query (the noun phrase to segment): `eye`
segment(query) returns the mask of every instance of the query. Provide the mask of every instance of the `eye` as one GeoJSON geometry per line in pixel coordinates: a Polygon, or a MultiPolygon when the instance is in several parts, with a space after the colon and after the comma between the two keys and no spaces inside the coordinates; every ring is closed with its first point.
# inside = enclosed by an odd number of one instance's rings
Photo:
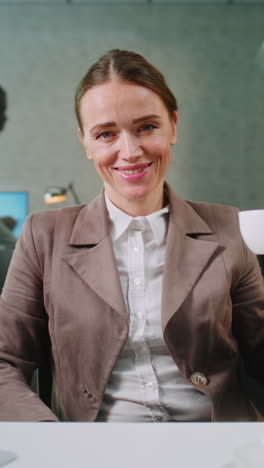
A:
{"type": "Polygon", "coordinates": [[[96,140],[106,140],[106,141],[110,140],[114,137],[114,133],[111,131],[106,131],[102,132],[96,136],[96,140]]]}
{"type": "Polygon", "coordinates": [[[143,125],[139,128],[139,132],[145,133],[149,133],[153,130],[157,128],[157,126],[153,124],[151,124],[147,123],[143,125]]]}

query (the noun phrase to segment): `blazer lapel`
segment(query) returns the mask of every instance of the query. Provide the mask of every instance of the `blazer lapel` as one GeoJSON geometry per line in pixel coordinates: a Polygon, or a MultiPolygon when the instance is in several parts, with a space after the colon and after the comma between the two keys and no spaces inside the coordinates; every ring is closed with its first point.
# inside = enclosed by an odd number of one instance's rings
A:
{"type": "Polygon", "coordinates": [[[81,211],[74,226],[69,244],[74,248],[73,253],[66,254],[64,258],[73,269],[94,292],[128,321],[128,316],[122,290],[118,271],[116,265],[111,239],[109,233],[109,224],[107,210],[105,204],[103,192],[89,205],[85,206],[81,211]]]}
{"type": "Polygon", "coordinates": [[[180,307],[194,286],[196,281],[206,266],[219,245],[212,237],[213,232],[209,227],[189,204],[175,196],[172,191],[168,188],[168,194],[170,205],[170,214],[164,270],[162,294],[162,326],[164,330],[170,319],[180,307]],[[198,237],[202,235],[203,239],[198,237]]]}
{"type": "MultiPolygon", "coordinates": [[[[188,203],[179,198],[166,185],[170,206],[170,214],[164,270],[162,294],[162,325],[164,329],[170,319],[180,307],[190,292],[199,276],[202,272],[218,247],[218,243],[213,240],[212,231],[209,227],[188,203]]],[[[85,206],[80,212],[73,229],[69,245],[71,246],[72,253],[65,254],[64,258],[73,269],[95,293],[128,321],[128,314],[123,296],[119,275],[116,265],[111,239],[109,233],[109,221],[103,192],[89,205],[85,206]]]]}

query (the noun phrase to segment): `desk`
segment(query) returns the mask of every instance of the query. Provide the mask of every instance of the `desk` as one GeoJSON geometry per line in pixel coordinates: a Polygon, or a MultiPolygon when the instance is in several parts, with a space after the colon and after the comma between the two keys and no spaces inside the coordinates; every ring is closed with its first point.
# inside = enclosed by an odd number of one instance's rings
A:
{"type": "Polygon", "coordinates": [[[264,438],[264,423],[147,423],[143,424],[131,423],[2,423],[0,425],[0,450],[8,450],[16,452],[18,458],[7,466],[11,468],[87,468],[198,468],[219,468],[232,459],[234,450],[242,444],[264,438]]]}

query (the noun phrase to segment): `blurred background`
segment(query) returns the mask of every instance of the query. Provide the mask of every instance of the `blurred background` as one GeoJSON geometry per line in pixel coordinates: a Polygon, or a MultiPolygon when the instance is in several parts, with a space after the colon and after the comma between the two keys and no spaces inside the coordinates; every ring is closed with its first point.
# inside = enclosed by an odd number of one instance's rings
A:
{"type": "MultiPolygon", "coordinates": [[[[72,180],[82,203],[89,202],[99,191],[101,183],[93,168],[84,155],[77,137],[77,128],[73,108],[74,91],[80,79],[94,61],[111,48],[124,48],[141,53],[163,72],[179,103],[178,143],[174,149],[172,162],[166,178],[182,198],[235,205],[244,210],[263,208],[264,202],[263,174],[264,164],[264,0],[253,1],[239,0],[151,0],[95,0],[0,0],[0,84],[7,92],[8,103],[7,122],[0,134],[0,191],[28,192],[29,211],[47,210],[59,205],[49,206],[43,204],[43,194],[48,186],[67,186],[72,180]]],[[[70,193],[67,201],[58,206],[73,204],[74,200],[70,193]]]]}

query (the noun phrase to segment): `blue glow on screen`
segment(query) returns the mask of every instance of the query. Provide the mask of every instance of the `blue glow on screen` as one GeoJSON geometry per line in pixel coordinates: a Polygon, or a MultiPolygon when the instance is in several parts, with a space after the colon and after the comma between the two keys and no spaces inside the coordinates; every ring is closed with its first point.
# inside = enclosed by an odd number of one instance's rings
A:
{"type": "Polygon", "coordinates": [[[0,217],[9,216],[13,217],[17,221],[17,225],[13,231],[13,233],[17,238],[20,233],[26,217],[28,213],[28,192],[11,192],[5,191],[7,192],[0,192],[0,217]]]}

